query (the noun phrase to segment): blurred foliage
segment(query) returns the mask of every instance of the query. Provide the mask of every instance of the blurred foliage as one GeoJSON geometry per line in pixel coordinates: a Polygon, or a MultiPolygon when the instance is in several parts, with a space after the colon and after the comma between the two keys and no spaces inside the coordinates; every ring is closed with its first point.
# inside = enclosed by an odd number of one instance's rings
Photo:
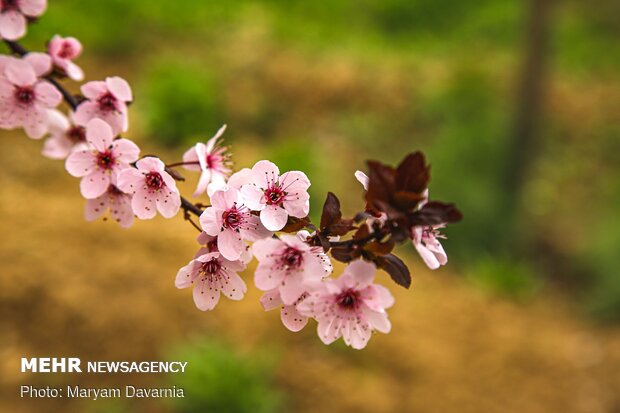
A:
{"type": "Polygon", "coordinates": [[[538,144],[525,171],[527,182],[518,197],[517,215],[508,217],[506,211],[515,207],[514,189],[505,184],[519,73],[524,56],[524,30],[528,3],[508,0],[456,1],[409,0],[312,2],[297,0],[217,2],[152,0],[128,2],[121,0],[102,1],[56,0],[40,23],[33,26],[27,44],[34,47],[43,43],[51,32],[75,35],[86,45],[84,58],[103,76],[112,70],[126,74],[136,89],[136,102],[131,111],[144,127],[139,133],[180,150],[195,139],[205,140],[223,123],[228,123],[236,144],[258,145],[257,156],[269,156],[284,169],[304,169],[312,181],[312,208],[315,214],[328,189],[337,193],[345,206],[361,204],[359,189],[350,174],[364,166],[360,159],[377,158],[396,163],[404,153],[420,148],[427,151],[432,167],[431,197],[457,202],[465,214],[465,221],[447,230],[449,238],[445,243],[453,264],[467,271],[482,271],[478,278],[511,296],[531,289],[532,279],[549,278],[557,284],[570,284],[571,290],[585,295],[586,308],[602,319],[620,319],[620,284],[617,249],[620,226],[617,215],[620,175],[619,134],[620,93],[619,2],[610,0],[555,2],[551,24],[551,40],[545,106],[538,144]],[[516,236],[527,240],[524,250],[511,250],[516,236]],[[510,271],[512,262],[529,262],[510,271]]]}
{"type": "Polygon", "coordinates": [[[281,411],[283,395],[273,384],[272,372],[275,364],[274,356],[266,351],[254,352],[250,355],[239,354],[230,346],[213,339],[203,339],[205,340],[184,346],[173,351],[175,359],[188,361],[188,367],[183,375],[173,375],[171,384],[185,390],[185,397],[166,400],[173,406],[173,410],[180,413],[219,412],[217,413],[273,413],[281,411]]]}

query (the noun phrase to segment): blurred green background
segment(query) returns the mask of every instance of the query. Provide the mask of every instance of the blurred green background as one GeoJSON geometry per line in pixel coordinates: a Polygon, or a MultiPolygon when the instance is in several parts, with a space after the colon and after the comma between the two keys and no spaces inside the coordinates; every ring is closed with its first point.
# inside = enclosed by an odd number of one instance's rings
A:
{"type": "MultiPolygon", "coordinates": [[[[414,292],[397,292],[403,300],[421,300],[431,313],[446,288],[448,297],[463,305],[451,311],[503,312],[506,304],[519,313],[498,315],[497,327],[514,322],[525,337],[536,324],[551,329],[566,322],[566,336],[548,337],[549,342],[572,340],[582,328],[615,341],[620,315],[620,218],[620,2],[613,0],[576,1],[455,0],[205,1],[52,0],[47,14],[31,28],[23,43],[34,51],[55,33],[79,38],[86,49],[78,62],[86,69],[87,81],[120,74],[132,84],[135,100],[130,109],[130,136],[139,142],[145,153],[161,152],[176,160],[195,140],[205,141],[223,122],[230,126],[225,136],[241,168],[266,157],[285,169],[301,169],[310,176],[312,209],[316,217],[328,189],[339,195],[348,214],[362,206],[360,189],[352,174],[370,158],[396,164],[406,152],[422,149],[432,165],[431,198],[456,202],[465,215],[465,221],[448,229],[445,245],[451,261],[447,269],[422,279],[414,292]]],[[[186,377],[185,387],[204,388],[201,396],[158,407],[183,412],[253,412],[314,411],[301,383],[287,381],[277,349],[256,357],[218,339],[202,338],[196,342],[183,347],[205,370],[186,377]],[[251,389],[233,403],[234,388],[251,389]]],[[[479,411],[510,411],[499,398],[496,404],[454,397],[446,405],[432,400],[433,386],[424,390],[428,403],[384,401],[362,406],[327,393],[325,405],[342,412],[354,407],[361,411],[454,411],[479,411]]],[[[584,372],[584,380],[591,385],[596,375],[606,383],[583,402],[562,404],[551,397],[533,398],[540,410],[517,409],[513,411],[617,411],[620,407],[616,385],[603,373],[584,372]]],[[[317,349],[314,342],[312,349],[314,359],[328,351],[331,364],[362,365],[369,378],[376,369],[398,369],[399,365],[341,348],[317,349]]],[[[410,388],[428,381],[418,364],[398,375],[410,388]]],[[[427,273],[409,246],[403,248],[415,275],[427,273]]],[[[15,164],[8,178],[37,180],[15,164]]],[[[447,359],[436,368],[477,370],[447,359]]],[[[487,326],[484,317],[462,329],[464,335],[487,326]]],[[[409,358],[411,345],[403,340],[391,349],[409,358]]],[[[613,348],[601,360],[617,355],[618,340],[595,348],[613,348]]],[[[102,411],[125,411],[133,406],[105,404],[102,411]]],[[[362,382],[382,393],[386,380],[362,382]]],[[[298,342],[281,333],[283,346],[298,346],[298,342]]],[[[188,241],[179,254],[190,258],[193,246],[188,241]]],[[[391,336],[402,335],[406,325],[396,327],[391,336]]],[[[22,156],[37,150],[30,141],[22,156]]],[[[427,318],[425,311],[406,317],[427,318]]],[[[407,333],[413,340],[425,330],[407,333]]],[[[68,197],[74,204],[79,198],[74,191],[68,197]]],[[[13,149],[4,142],[3,154],[13,149]]],[[[485,346],[476,342],[471,351],[485,346]]],[[[383,343],[374,343],[378,354],[383,343]]],[[[493,374],[488,383],[499,383],[493,374]]],[[[63,169],[57,164],[43,168],[63,169]]]]}

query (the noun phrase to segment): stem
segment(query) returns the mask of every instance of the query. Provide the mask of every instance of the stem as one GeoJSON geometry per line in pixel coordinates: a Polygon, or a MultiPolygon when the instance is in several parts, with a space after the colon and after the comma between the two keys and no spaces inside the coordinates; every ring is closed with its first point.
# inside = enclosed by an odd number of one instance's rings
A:
{"type": "Polygon", "coordinates": [[[185,198],[181,196],[181,208],[182,208],[186,211],[192,212],[196,216],[200,217],[203,211],[197,206],[192,203],[185,198]]]}
{"type": "Polygon", "coordinates": [[[187,165],[198,165],[201,163],[198,161],[190,161],[186,162],[178,162],[170,164],[167,164],[166,167],[169,168],[187,165]]]}

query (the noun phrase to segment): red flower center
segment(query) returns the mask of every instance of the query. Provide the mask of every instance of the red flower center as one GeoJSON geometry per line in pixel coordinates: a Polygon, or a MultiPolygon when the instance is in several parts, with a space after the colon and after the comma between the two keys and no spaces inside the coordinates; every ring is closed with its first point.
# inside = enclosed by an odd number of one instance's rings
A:
{"type": "Polygon", "coordinates": [[[213,259],[207,262],[203,263],[201,269],[204,273],[209,275],[213,275],[217,274],[220,270],[221,269],[221,265],[219,261],[217,259],[213,258],[213,259]]]}
{"type": "Polygon", "coordinates": [[[283,191],[281,187],[277,185],[274,185],[265,190],[264,194],[266,198],[267,205],[280,205],[284,199],[286,195],[286,191],[283,191]]]}
{"type": "Polygon", "coordinates": [[[346,310],[350,310],[354,309],[358,306],[360,301],[360,297],[359,292],[349,289],[340,293],[336,298],[336,302],[339,307],[346,310]]]}
{"type": "Polygon", "coordinates": [[[116,110],[116,103],[117,101],[115,97],[109,92],[98,98],[98,102],[100,110],[103,111],[112,111],[116,110]]]}
{"type": "Polygon", "coordinates": [[[242,221],[242,217],[240,213],[235,206],[222,214],[223,222],[224,227],[230,229],[237,230],[240,226],[242,221]]]}
{"type": "Polygon", "coordinates": [[[164,182],[161,175],[157,172],[150,172],[145,175],[145,178],[146,184],[148,188],[153,190],[157,190],[161,189],[164,185],[164,182]]]}
{"type": "Polygon", "coordinates": [[[73,125],[75,126],[70,127],[68,131],[66,132],[66,136],[69,140],[75,144],[77,143],[84,142],[86,141],[85,132],[85,128],[81,126],[73,125]]]}
{"type": "Polygon", "coordinates": [[[15,88],[15,90],[14,95],[16,100],[21,104],[25,104],[26,105],[30,104],[34,101],[35,97],[34,90],[30,87],[19,87],[19,86],[15,88]]]}
{"type": "Polygon", "coordinates": [[[59,58],[67,59],[72,57],[74,53],[73,49],[71,45],[68,41],[66,41],[62,43],[61,49],[58,54],[59,58]]]}
{"type": "Polygon", "coordinates": [[[291,247],[287,247],[284,251],[281,257],[282,263],[285,267],[290,268],[300,268],[302,264],[303,260],[303,256],[302,252],[296,249],[291,247]]]}
{"type": "Polygon", "coordinates": [[[19,10],[17,2],[17,0],[2,0],[0,3],[0,12],[4,13],[5,12],[12,10],[19,10]]]}
{"type": "Polygon", "coordinates": [[[97,164],[100,168],[108,170],[112,168],[113,165],[115,160],[113,154],[108,150],[104,151],[106,152],[99,152],[97,155],[97,164]]]}

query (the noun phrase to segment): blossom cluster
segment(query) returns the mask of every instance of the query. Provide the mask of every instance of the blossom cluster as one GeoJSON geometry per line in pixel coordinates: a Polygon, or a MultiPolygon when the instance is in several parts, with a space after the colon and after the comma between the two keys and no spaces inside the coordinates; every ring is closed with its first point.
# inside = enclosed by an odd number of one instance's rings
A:
{"type": "Polygon", "coordinates": [[[454,205],[428,200],[429,168],[421,152],[409,154],[396,168],[374,161],[368,161],[368,174],[356,170],[355,176],[365,189],[366,207],[352,218],[343,218],[338,197],[328,193],[318,226],[310,221],[310,179],[301,171],[282,171],[269,160],[259,160],[250,168],[235,169],[228,149],[222,142],[225,125],[207,142],[196,144],[183,153],[182,161],[167,164],[154,155],[141,155],[141,149],[131,140],[121,136],[129,127],[128,107],[134,98],[128,81],[114,76],[81,84],[79,96],[70,95],[60,81],[67,78],[76,81],[84,80],[84,71],[74,62],[83,50],[78,39],[56,35],[48,42],[46,52],[29,52],[15,41],[26,33],[27,23],[42,14],[47,5],[45,0],[9,0],[0,2],[0,34],[11,51],[10,55],[0,56],[0,129],[22,128],[31,139],[45,139],[41,154],[51,159],[64,160],[66,172],[80,180],[79,189],[85,201],[84,216],[89,221],[107,214],[122,227],[130,227],[135,219],[147,220],[159,215],[169,219],[183,211],[183,217],[200,231],[197,240],[200,246],[191,260],[177,272],[175,284],[178,289],[191,288],[196,308],[205,311],[214,310],[222,295],[232,300],[242,300],[248,288],[241,273],[256,259],[253,281],[256,288],[263,292],[260,302],[265,310],[279,309],[282,322],[289,330],[296,332],[304,328],[310,319],[316,320],[319,338],[327,345],[342,337],[346,344],[357,349],[365,347],[373,332],[389,333],[391,326],[386,310],[395,303],[387,288],[375,282],[376,271],[381,268],[398,284],[409,288],[411,281],[409,269],[392,251],[397,244],[411,242],[429,268],[435,269],[447,263],[447,256],[440,243],[440,229],[462,217],[454,205]],[[179,170],[181,168],[199,174],[193,196],[202,200],[194,204],[181,196],[176,182],[184,179],[179,170]],[[347,264],[341,274],[335,278],[333,260],[347,264]],[[63,100],[67,104],[64,112],[58,108],[63,100]]]}

